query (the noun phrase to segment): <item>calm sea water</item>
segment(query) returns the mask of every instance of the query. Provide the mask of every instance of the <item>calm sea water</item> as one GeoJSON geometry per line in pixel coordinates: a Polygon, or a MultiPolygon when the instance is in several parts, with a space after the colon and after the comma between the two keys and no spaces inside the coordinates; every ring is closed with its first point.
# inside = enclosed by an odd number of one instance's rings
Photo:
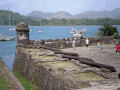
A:
{"type": "MultiPolygon", "coordinates": [[[[38,32],[40,28],[39,26],[30,26],[29,28],[33,30],[30,33],[29,31],[30,36],[30,40],[34,40],[49,39],[58,39],[67,38],[74,37],[72,36],[74,35],[70,34],[70,30],[73,28],[79,29],[83,29],[86,28],[87,30],[85,36],[88,37],[98,37],[93,35],[93,34],[98,32],[97,30],[102,26],[100,25],[91,25],[89,26],[43,26],[41,27],[42,31],[42,33],[40,33],[38,32]]],[[[2,57],[2,58],[5,63],[10,69],[11,70],[12,70],[14,61],[16,47],[17,39],[13,40],[15,41],[0,41],[0,57],[2,57]]],[[[10,32],[11,34],[11,36],[16,36],[16,31],[9,31],[9,29],[13,26],[3,26],[5,27],[0,26],[0,33],[2,33],[4,35],[10,36],[10,32]]],[[[113,25],[116,26],[119,32],[120,35],[120,25],[113,25]]]]}

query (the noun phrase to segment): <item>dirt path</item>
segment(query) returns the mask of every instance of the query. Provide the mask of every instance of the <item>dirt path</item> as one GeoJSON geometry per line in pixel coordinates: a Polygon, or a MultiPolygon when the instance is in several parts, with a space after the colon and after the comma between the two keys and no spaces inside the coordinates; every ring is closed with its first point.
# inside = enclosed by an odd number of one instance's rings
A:
{"type": "Polygon", "coordinates": [[[96,62],[98,63],[114,66],[116,69],[118,74],[119,72],[120,74],[120,54],[118,54],[114,51],[116,51],[115,45],[113,44],[103,44],[105,45],[101,45],[102,50],[101,48],[101,50],[97,50],[97,45],[95,46],[89,46],[89,50],[86,49],[86,50],[83,49],[87,47],[83,46],[85,47],[76,47],[75,50],[72,48],[62,49],[62,51],[69,52],[73,52],[78,53],[80,57],[84,57],[92,59],[96,62]]]}

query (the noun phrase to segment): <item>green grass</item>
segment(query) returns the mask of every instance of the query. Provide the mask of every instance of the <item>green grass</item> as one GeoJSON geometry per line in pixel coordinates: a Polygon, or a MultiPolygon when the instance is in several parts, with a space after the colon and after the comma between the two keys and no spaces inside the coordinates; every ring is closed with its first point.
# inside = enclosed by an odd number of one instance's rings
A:
{"type": "MultiPolygon", "coordinates": [[[[18,73],[16,72],[13,74],[17,77],[15,78],[19,78],[18,79],[22,85],[25,89],[26,90],[39,90],[37,86],[34,85],[36,84],[32,84],[32,82],[27,80],[18,73]]],[[[1,89],[0,88],[0,90],[1,90],[1,89]]]]}
{"type": "Polygon", "coordinates": [[[2,78],[0,74],[0,90],[7,90],[8,88],[7,84],[3,78],[2,78]]]}

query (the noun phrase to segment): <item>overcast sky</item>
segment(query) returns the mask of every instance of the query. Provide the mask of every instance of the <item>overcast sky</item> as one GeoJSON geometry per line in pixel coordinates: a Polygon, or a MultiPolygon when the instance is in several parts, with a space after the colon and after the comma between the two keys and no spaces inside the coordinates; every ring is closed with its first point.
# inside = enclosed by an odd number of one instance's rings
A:
{"type": "Polygon", "coordinates": [[[38,11],[47,12],[51,12],[53,13],[61,11],[65,11],[73,15],[81,13],[87,11],[101,11],[105,10],[110,11],[114,9],[115,8],[116,8],[120,7],[120,0],[0,0],[0,10],[8,10],[9,7],[10,11],[17,12],[21,14],[22,15],[26,15],[31,12],[36,10],[38,11]]]}

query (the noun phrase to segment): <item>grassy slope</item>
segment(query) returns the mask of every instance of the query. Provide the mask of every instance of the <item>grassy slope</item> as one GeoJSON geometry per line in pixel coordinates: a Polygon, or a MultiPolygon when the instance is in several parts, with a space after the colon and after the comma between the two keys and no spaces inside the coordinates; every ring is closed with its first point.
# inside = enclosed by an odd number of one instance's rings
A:
{"type": "Polygon", "coordinates": [[[25,89],[26,90],[40,90],[33,84],[32,83],[32,82],[27,80],[18,73],[16,72],[13,74],[17,77],[15,78],[19,78],[18,79],[22,85],[25,89]]]}
{"type": "Polygon", "coordinates": [[[0,73],[0,90],[7,90],[8,88],[7,84],[3,78],[2,77],[0,73]]]}

